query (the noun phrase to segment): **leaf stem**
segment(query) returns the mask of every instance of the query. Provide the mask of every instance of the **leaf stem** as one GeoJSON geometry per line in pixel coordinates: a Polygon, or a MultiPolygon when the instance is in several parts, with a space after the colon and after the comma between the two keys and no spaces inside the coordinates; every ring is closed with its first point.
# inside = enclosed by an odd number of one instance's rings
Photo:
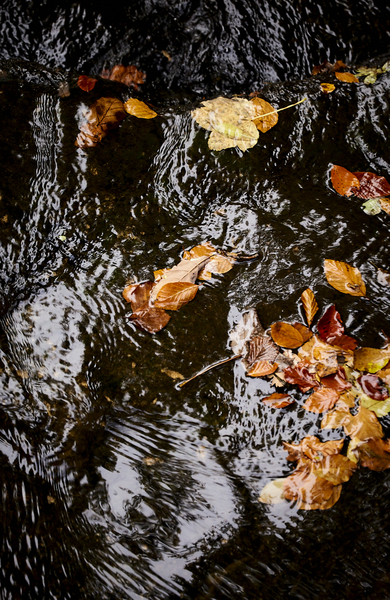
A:
{"type": "Polygon", "coordinates": [[[212,369],[216,367],[224,364],[230,361],[234,360],[238,358],[241,358],[242,354],[238,354],[231,357],[222,360],[212,364],[208,366],[202,370],[198,372],[190,378],[178,384],[178,387],[182,387],[194,379],[212,369]]]}
{"type": "Polygon", "coordinates": [[[303,102],[307,100],[307,97],[306,97],[301,100],[295,103],[279,109],[275,109],[275,110],[268,113],[263,114],[258,116],[255,120],[257,119],[261,119],[264,117],[277,113],[281,111],[298,105],[303,102]]]}

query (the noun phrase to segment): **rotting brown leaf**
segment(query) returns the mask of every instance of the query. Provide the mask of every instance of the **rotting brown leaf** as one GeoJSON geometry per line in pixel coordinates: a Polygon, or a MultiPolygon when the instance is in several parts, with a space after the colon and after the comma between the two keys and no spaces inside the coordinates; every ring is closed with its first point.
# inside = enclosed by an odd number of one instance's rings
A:
{"type": "Polygon", "coordinates": [[[324,262],[325,275],[329,284],[340,292],[356,296],[365,296],[366,292],[366,288],[360,272],[356,267],[353,267],[345,262],[326,259],[324,262]]]}
{"type": "Polygon", "coordinates": [[[309,328],[313,321],[314,317],[318,310],[318,305],[315,296],[313,292],[309,287],[301,294],[301,299],[305,313],[309,328]]]}
{"type": "Polygon", "coordinates": [[[135,312],[130,316],[130,320],[137,326],[141,329],[148,332],[153,334],[158,332],[165,327],[168,323],[171,317],[165,310],[148,306],[148,307],[144,309],[140,309],[135,312]]]}
{"type": "Polygon", "coordinates": [[[101,74],[102,78],[108,79],[122,83],[127,86],[133,86],[137,91],[139,85],[144,83],[146,78],[145,74],[137,69],[134,65],[131,65],[126,67],[123,65],[115,65],[111,70],[107,69],[103,70],[101,74]]]}
{"type": "Polygon", "coordinates": [[[87,123],[81,126],[80,131],[75,143],[76,147],[83,148],[94,147],[106,136],[108,131],[119,126],[121,122],[127,116],[122,102],[115,98],[99,98],[91,107],[87,115],[87,123]]]}

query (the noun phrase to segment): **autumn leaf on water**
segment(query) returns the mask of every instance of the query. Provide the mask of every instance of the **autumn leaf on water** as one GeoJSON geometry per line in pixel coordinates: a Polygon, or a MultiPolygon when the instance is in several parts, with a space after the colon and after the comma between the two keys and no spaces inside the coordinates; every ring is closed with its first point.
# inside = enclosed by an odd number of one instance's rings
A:
{"type": "Polygon", "coordinates": [[[332,389],[339,393],[342,393],[348,390],[352,387],[352,384],[347,380],[344,368],[339,366],[337,373],[321,378],[321,383],[324,387],[332,389]]]}
{"type": "Polygon", "coordinates": [[[385,177],[376,175],[375,173],[369,172],[356,172],[352,174],[359,180],[359,185],[351,190],[356,197],[366,200],[385,197],[390,195],[390,186],[385,177]]]}
{"type": "Polygon", "coordinates": [[[276,409],[285,407],[295,403],[295,399],[291,398],[289,394],[278,393],[274,393],[261,400],[265,405],[276,409]]]}
{"type": "Polygon", "coordinates": [[[356,267],[353,267],[345,262],[326,259],[324,262],[325,275],[329,284],[340,292],[356,296],[365,296],[366,292],[366,288],[360,272],[356,267]]]}
{"type": "Polygon", "coordinates": [[[338,80],[343,82],[350,83],[359,83],[359,79],[352,74],[353,73],[346,72],[340,73],[342,72],[335,72],[335,75],[338,80]]]}
{"type": "Polygon", "coordinates": [[[130,285],[125,288],[123,294],[126,301],[131,303],[133,313],[129,318],[137,327],[150,333],[156,333],[166,326],[170,319],[170,315],[164,310],[151,306],[149,302],[150,298],[150,293],[155,284],[152,282],[148,281],[143,283],[130,285]]]}
{"type": "Polygon", "coordinates": [[[317,461],[321,460],[324,456],[328,456],[340,453],[344,443],[344,439],[336,440],[332,440],[324,443],[319,441],[316,436],[306,436],[298,444],[294,444],[286,442],[283,442],[283,447],[288,453],[287,460],[292,461],[297,461],[304,457],[317,461]]]}
{"type": "Polygon", "coordinates": [[[327,83],[321,83],[320,86],[323,93],[327,95],[327,94],[331,93],[335,90],[335,86],[333,84],[327,83]]]}
{"type": "Polygon", "coordinates": [[[347,66],[343,61],[339,60],[337,61],[333,64],[331,63],[327,60],[324,61],[319,65],[313,67],[311,75],[314,76],[318,74],[319,73],[333,73],[340,70],[342,68],[347,68],[347,66]]]}
{"type": "Polygon", "coordinates": [[[268,360],[261,360],[256,362],[247,370],[247,374],[251,377],[263,377],[271,374],[275,372],[278,368],[278,364],[276,363],[271,364],[268,360]]]}
{"type": "Polygon", "coordinates": [[[333,304],[326,311],[317,324],[317,328],[320,336],[326,343],[342,348],[345,350],[353,350],[358,346],[357,341],[353,338],[344,334],[344,326],[340,315],[333,304]]]}
{"type": "Polygon", "coordinates": [[[386,366],[390,359],[390,349],[380,349],[365,347],[355,350],[354,359],[354,367],[360,371],[366,371],[370,373],[375,373],[386,366]]]}
{"type": "Polygon", "coordinates": [[[127,86],[132,86],[137,90],[139,85],[144,83],[146,78],[145,73],[141,72],[133,65],[125,67],[124,65],[117,65],[110,69],[105,69],[101,74],[101,78],[109,79],[113,81],[117,81],[127,86]]]}
{"type": "Polygon", "coordinates": [[[349,171],[343,167],[337,165],[333,165],[331,172],[331,178],[332,184],[334,188],[340,195],[348,197],[355,192],[351,190],[359,189],[360,185],[359,179],[357,178],[355,174],[349,171]]]}
{"type": "Polygon", "coordinates": [[[389,393],[387,389],[380,380],[378,376],[374,374],[369,373],[365,373],[356,378],[361,387],[364,393],[370,398],[377,401],[381,401],[385,400],[389,397],[389,393]]]}
{"type": "Polygon", "coordinates": [[[286,478],[280,478],[274,480],[267,483],[261,491],[258,501],[267,504],[275,504],[286,501],[283,494],[283,486],[286,478]]]}
{"type": "Polygon", "coordinates": [[[349,415],[343,423],[344,430],[347,435],[360,441],[365,441],[371,439],[379,439],[383,437],[383,429],[375,414],[366,408],[360,406],[356,415],[349,415]]]}
{"type": "Polygon", "coordinates": [[[318,310],[318,305],[315,296],[313,292],[309,287],[301,294],[301,299],[304,309],[309,328],[313,321],[314,317],[318,310]]]}
{"type": "Polygon", "coordinates": [[[321,422],[321,429],[333,429],[341,427],[350,414],[349,408],[345,406],[338,407],[336,403],[335,408],[326,413],[323,418],[321,422]]]}
{"type": "Polygon", "coordinates": [[[261,98],[255,97],[250,100],[255,105],[256,116],[253,122],[259,130],[263,133],[265,133],[277,124],[278,120],[278,114],[272,106],[267,102],[261,98]],[[268,115],[264,117],[260,115],[268,115]]]}
{"type": "Polygon", "coordinates": [[[143,102],[135,98],[131,98],[125,102],[124,107],[127,113],[138,118],[143,119],[151,119],[157,116],[157,113],[150,108],[143,102]]]}
{"type": "Polygon", "coordinates": [[[371,439],[366,442],[358,446],[356,450],[361,465],[375,471],[382,471],[390,468],[390,441],[387,439],[371,439]]]}
{"type": "Polygon", "coordinates": [[[108,131],[119,126],[122,120],[126,118],[126,114],[123,103],[119,100],[115,98],[99,98],[91,107],[87,115],[87,123],[81,126],[79,134],[74,144],[80,148],[94,147],[106,136],[108,131]]]}
{"type": "Polygon", "coordinates": [[[85,75],[80,75],[77,82],[78,87],[84,91],[88,92],[92,90],[97,82],[97,79],[91,78],[85,75]]]}
{"type": "Polygon", "coordinates": [[[323,413],[333,408],[337,401],[339,397],[339,393],[335,390],[328,388],[321,388],[310,395],[306,401],[303,406],[307,411],[318,413],[323,413]]]}
{"type": "Polygon", "coordinates": [[[305,342],[299,330],[291,324],[283,322],[277,322],[271,325],[271,334],[272,338],[277,345],[285,348],[294,349],[299,347],[305,342]]]}
{"type": "Polygon", "coordinates": [[[319,383],[314,374],[309,371],[307,363],[301,361],[297,366],[293,367],[287,367],[284,371],[284,377],[287,382],[292,384],[297,385],[302,392],[307,392],[309,389],[318,387],[319,383]]]}

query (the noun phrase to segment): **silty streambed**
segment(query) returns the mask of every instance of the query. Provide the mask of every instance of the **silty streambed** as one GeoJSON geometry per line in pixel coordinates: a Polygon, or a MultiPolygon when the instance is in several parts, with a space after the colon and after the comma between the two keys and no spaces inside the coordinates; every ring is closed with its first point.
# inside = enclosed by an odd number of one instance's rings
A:
{"type": "Polygon", "coordinates": [[[179,391],[162,369],[172,369],[188,377],[203,366],[229,355],[228,334],[246,308],[255,306],[265,328],[277,320],[302,321],[299,294],[310,285],[323,309],[334,301],[350,333],[364,345],[379,347],[388,327],[389,290],[377,283],[375,264],[389,270],[388,215],[367,216],[356,199],[343,199],[333,191],[328,177],[331,163],[389,176],[389,74],[382,75],[374,86],[337,84],[334,94],[323,96],[318,81],[334,81],[333,76],[309,80],[311,66],[327,58],[355,62],[372,59],[382,65],[389,41],[388,8],[360,1],[353,10],[343,2],[329,4],[326,15],[311,2],[275,3],[146,3],[136,6],[60,3],[54,16],[44,4],[13,1],[1,6],[3,75],[0,86],[2,180],[0,185],[1,403],[0,417],[1,503],[1,598],[232,598],[300,598],[388,598],[389,522],[387,514],[389,475],[362,469],[345,485],[339,502],[329,511],[299,511],[285,503],[271,508],[257,502],[260,489],[270,480],[292,472],[281,443],[319,434],[322,440],[340,438],[340,430],[319,432],[320,417],[301,408],[306,396],[294,391],[298,405],[274,412],[259,401],[274,389],[264,380],[249,380],[238,362],[213,371],[179,391]],[[257,260],[236,265],[230,272],[206,282],[194,301],[173,316],[167,328],[153,336],[133,328],[125,318],[130,312],[120,294],[128,281],[150,279],[154,270],[177,263],[183,250],[206,240],[224,249],[260,254],[257,260]],[[279,124],[246,153],[233,150],[209,152],[206,133],[189,116],[204,97],[256,91],[278,108],[308,96],[302,106],[280,114],[279,124]],[[74,147],[82,111],[106,90],[126,100],[128,89],[102,83],[89,95],[75,87],[77,73],[98,74],[104,65],[137,64],[149,77],[138,96],[157,106],[160,117],[148,122],[129,117],[96,148],[84,152],[74,147]],[[323,259],[344,260],[360,268],[367,285],[369,300],[342,295],[325,283],[323,259]],[[60,99],[55,92],[62,77],[70,82],[71,96],[60,99]],[[42,64],[10,62],[13,57],[42,64]]]}

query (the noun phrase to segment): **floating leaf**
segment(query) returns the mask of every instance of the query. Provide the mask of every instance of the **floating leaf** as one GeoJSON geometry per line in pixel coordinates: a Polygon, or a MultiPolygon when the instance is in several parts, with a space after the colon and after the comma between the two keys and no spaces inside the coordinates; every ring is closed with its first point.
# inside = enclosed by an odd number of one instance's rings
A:
{"type": "Polygon", "coordinates": [[[383,429],[376,416],[373,412],[364,407],[360,406],[356,415],[351,415],[344,421],[343,425],[345,433],[351,437],[361,441],[377,438],[379,439],[383,437],[383,429]]]}
{"type": "Polygon", "coordinates": [[[292,325],[288,323],[282,322],[278,322],[271,325],[271,334],[274,341],[278,345],[282,347],[293,349],[298,347],[302,345],[304,341],[302,336],[300,332],[292,325]]]}
{"type": "Polygon", "coordinates": [[[349,294],[355,296],[365,296],[366,292],[366,288],[360,272],[357,268],[350,265],[344,262],[326,259],[324,262],[325,275],[329,284],[340,292],[349,294]]]}
{"type": "Polygon", "coordinates": [[[244,366],[250,366],[259,361],[269,361],[273,362],[279,354],[279,349],[267,335],[260,336],[252,336],[248,342],[247,341],[242,352],[244,366]]]}
{"type": "Polygon", "coordinates": [[[382,471],[390,468],[390,444],[389,440],[379,439],[372,439],[358,446],[357,451],[361,465],[375,471],[382,471]]]}
{"type": "Polygon", "coordinates": [[[293,326],[294,328],[298,330],[302,337],[303,341],[303,343],[306,343],[313,335],[312,331],[307,327],[301,323],[295,322],[293,326]]]}
{"type": "Polygon", "coordinates": [[[385,177],[376,175],[375,173],[369,172],[356,172],[353,174],[359,181],[359,185],[351,190],[356,197],[367,200],[384,197],[390,195],[390,186],[385,177]]]}
{"type": "Polygon", "coordinates": [[[382,401],[389,397],[388,391],[377,376],[375,374],[365,373],[357,378],[357,380],[363,391],[368,397],[374,400],[382,401]]]}
{"type": "Polygon", "coordinates": [[[212,274],[222,274],[226,273],[231,270],[234,260],[223,256],[220,254],[214,254],[210,259],[206,266],[199,272],[198,277],[199,280],[206,280],[211,278],[212,274]]]}
{"type": "Polygon", "coordinates": [[[378,418],[386,416],[390,411],[390,398],[383,401],[374,400],[365,394],[361,394],[359,397],[360,405],[365,408],[375,413],[378,418]]]}
{"type": "Polygon", "coordinates": [[[335,75],[338,80],[343,82],[352,83],[359,83],[359,79],[352,74],[347,72],[343,73],[339,72],[335,72],[335,75]]]}
{"type": "Polygon", "coordinates": [[[309,328],[313,321],[314,317],[318,310],[318,305],[313,292],[309,287],[302,293],[301,298],[302,302],[305,312],[309,328]]]}
{"type": "Polygon", "coordinates": [[[287,382],[294,385],[298,385],[299,389],[303,392],[307,392],[309,389],[318,387],[319,383],[313,374],[309,371],[306,363],[302,362],[294,367],[289,367],[284,370],[284,377],[287,382]]]}
{"type": "Polygon", "coordinates": [[[100,98],[91,106],[87,117],[88,121],[80,128],[80,132],[74,144],[80,148],[94,147],[105,137],[108,131],[119,126],[122,120],[127,116],[122,102],[115,98],[100,98]]]}
{"type": "Polygon", "coordinates": [[[326,388],[320,388],[308,397],[306,401],[303,406],[306,410],[317,413],[322,413],[334,407],[339,397],[338,392],[332,389],[326,388]]]}
{"type": "Polygon", "coordinates": [[[283,408],[291,404],[295,403],[295,400],[288,394],[278,393],[274,393],[261,400],[266,405],[272,408],[283,408]]]}
{"type": "Polygon", "coordinates": [[[362,371],[366,371],[370,373],[375,373],[382,369],[386,366],[390,359],[390,349],[378,349],[365,347],[359,349],[355,351],[354,366],[357,370],[362,371]]]}
{"type": "Polygon", "coordinates": [[[79,88],[80,88],[84,91],[88,92],[92,90],[97,82],[97,79],[94,79],[84,75],[80,75],[78,78],[77,84],[79,88]]]}
{"type": "Polygon", "coordinates": [[[333,84],[327,83],[321,83],[320,86],[323,93],[327,95],[327,94],[331,93],[335,90],[335,86],[333,84]]]}
{"type": "Polygon", "coordinates": [[[334,488],[333,484],[327,481],[323,477],[318,477],[312,473],[307,469],[298,469],[286,478],[283,487],[283,494],[286,499],[293,501],[297,503],[297,508],[309,509],[329,508],[327,502],[332,497],[334,488]]]}
{"type": "Polygon", "coordinates": [[[388,367],[385,368],[380,370],[376,372],[376,375],[382,379],[389,387],[390,385],[390,368],[388,367]]]}
{"type": "Polygon", "coordinates": [[[210,257],[217,252],[215,248],[208,242],[206,242],[194,247],[190,250],[183,253],[183,259],[188,260],[207,256],[210,257]]]}
{"type": "Polygon", "coordinates": [[[182,281],[176,281],[171,283],[166,283],[160,288],[154,301],[154,306],[157,308],[161,308],[167,310],[177,311],[192,300],[193,300],[198,290],[199,286],[190,282],[182,281]]]}
{"type": "Polygon", "coordinates": [[[337,165],[333,165],[331,172],[331,178],[332,184],[334,188],[340,195],[348,197],[355,193],[351,190],[354,189],[359,188],[360,184],[359,180],[355,174],[342,167],[337,165]]]}
{"type": "Polygon", "coordinates": [[[346,379],[345,372],[343,367],[339,367],[338,372],[334,374],[321,378],[321,384],[325,387],[332,389],[339,393],[341,393],[351,388],[352,386],[350,382],[346,379]]]}
{"type": "Polygon", "coordinates": [[[130,301],[133,312],[135,312],[149,303],[150,293],[155,284],[151,280],[143,283],[137,284],[133,284],[126,287],[123,291],[123,296],[128,303],[130,301]]]}
{"type": "Polygon", "coordinates": [[[333,429],[341,427],[350,414],[349,408],[345,407],[340,407],[336,405],[336,407],[325,414],[321,422],[321,429],[333,429]]]}
{"type": "MultiPolygon", "coordinates": [[[[198,276],[198,274],[204,267],[210,259],[208,256],[202,256],[198,258],[189,260],[183,259],[179,264],[168,270],[163,274],[152,291],[151,296],[151,302],[154,303],[159,295],[160,290],[168,284],[185,283],[189,283],[194,284],[198,276]]],[[[196,293],[193,288],[194,296],[196,293]]]]}
{"type": "Polygon", "coordinates": [[[256,126],[262,133],[266,133],[270,129],[277,124],[278,120],[278,114],[275,110],[269,103],[259,97],[255,97],[250,101],[254,104],[256,112],[256,116],[253,122],[256,126]],[[267,115],[264,117],[260,116],[262,115],[267,115]]]}
{"type": "Polygon", "coordinates": [[[382,210],[388,214],[390,214],[390,200],[386,198],[380,198],[378,199],[381,205],[382,210]]]}
{"type": "Polygon", "coordinates": [[[356,468],[356,464],[348,459],[347,457],[340,454],[332,454],[334,455],[324,457],[321,461],[313,463],[311,472],[317,476],[323,478],[334,485],[338,485],[349,480],[356,468]]]}
{"type": "Polygon", "coordinates": [[[132,86],[137,90],[139,84],[143,84],[145,82],[146,76],[143,72],[139,71],[135,66],[131,65],[126,67],[123,65],[115,65],[111,70],[107,69],[101,73],[101,77],[122,83],[127,86],[132,86]]]}
{"type": "Polygon", "coordinates": [[[330,344],[337,338],[341,336],[344,332],[344,326],[342,322],[341,317],[338,311],[336,310],[335,305],[331,305],[326,311],[317,324],[317,328],[320,336],[326,343],[330,344]]]}
{"type": "Polygon", "coordinates": [[[277,363],[272,364],[266,360],[262,360],[254,363],[246,373],[251,377],[262,377],[274,373],[278,367],[277,363]]]}
{"type": "Polygon", "coordinates": [[[127,113],[138,118],[145,119],[151,119],[157,116],[157,113],[150,108],[143,102],[139,100],[134,98],[130,98],[124,105],[124,107],[127,113]]]}
{"type": "Polygon", "coordinates": [[[371,216],[374,216],[378,214],[382,211],[381,203],[380,203],[379,199],[371,199],[363,203],[361,207],[365,213],[371,216]]]}
{"type": "Polygon", "coordinates": [[[267,483],[262,490],[258,499],[258,501],[267,504],[275,504],[286,501],[283,494],[283,486],[286,478],[280,478],[267,483]]]}
{"type": "Polygon", "coordinates": [[[332,440],[324,443],[319,441],[317,437],[313,436],[307,436],[298,444],[294,444],[283,442],[283,447],[288,453],[287,460],[292,461],[297,461],[305,457],[309,458],[310,460],[319,461],[325,456],[327,456],[340,453],[344,443],[344,439],[336,440],[332,440]]]}

